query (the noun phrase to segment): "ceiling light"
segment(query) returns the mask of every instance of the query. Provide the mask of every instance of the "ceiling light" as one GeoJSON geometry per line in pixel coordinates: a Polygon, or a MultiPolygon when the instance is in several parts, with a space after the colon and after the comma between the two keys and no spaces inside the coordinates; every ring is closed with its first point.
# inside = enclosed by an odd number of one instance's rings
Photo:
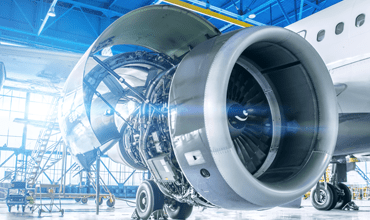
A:
{"type": "Polygon", "coordinates": [[[47,14],[51,17],[55,17],[56,16],[55,12],[55,8],[53,7],[51,7],[47,14]]]}
{"type": "Polygon", "coordinates": [[[253,19],[257,16],[254,14],[250,14],[248,17],[248,18],[253,19]]]}

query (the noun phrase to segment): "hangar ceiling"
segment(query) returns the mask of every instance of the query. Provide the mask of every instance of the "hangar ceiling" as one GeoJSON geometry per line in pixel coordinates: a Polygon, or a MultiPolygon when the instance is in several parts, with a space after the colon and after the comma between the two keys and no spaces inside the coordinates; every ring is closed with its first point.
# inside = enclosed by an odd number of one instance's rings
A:
{"type": "MultiPolygon", "coordinates": [[[[0,42],[3,44],[10,43],[24,45],[34,47],[83,53],[104,30],[107,27],[119,17],[131,11],[144,6],[155,4],[170,4],[165,1],[157,0],[53,0],[1,0],[0,5],[0,42]],[[55,18],[47,15],[54,4],[55,18]]],[[[272,25],[284,27],[332,5],[342,0],[227,0],[181,0],[184,2],[222,14],[255,25],[272,25]]],[[[223,32],[227,32],[241,27],[217,19],[208,17],[203,15],[205,17],[223,32]]]]}

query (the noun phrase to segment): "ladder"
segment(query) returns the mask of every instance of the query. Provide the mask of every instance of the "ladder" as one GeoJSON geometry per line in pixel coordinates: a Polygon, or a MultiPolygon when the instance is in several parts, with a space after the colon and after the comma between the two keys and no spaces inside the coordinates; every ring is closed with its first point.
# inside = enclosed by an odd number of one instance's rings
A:
{"type": "MultiPolygon", "coordinates": [[[[89,178],[92,185],[95,191],[97,190],[96,185],[96,167],[93,165],[92,164],[90,171],[87,171],[87,178],[89,178]]],[[[102,189],[112,197],[112,195],[108,188],[107,187],[101,176],[99,176],[99,184],[102,189]]]]}
{"type": "Polygon", "coordinates": [[[40,169],[42,160],[46,151],[48,150],[47,147],[50,137],[54,128],[55,122],[57,118],[58,112],[58,105],[59,97],[54,97],[51,104],[48,115],[46,119],[46,128],[40,131],[39,136],[34,149],[31,155],[31,157],[27,167],[26,178],[27,183],[32,187],[35,183],[38,177],[43,171],[39,173],[40,169]]]}
{"type": "Polygon", "coordinates": [[[44,159],[43,166],[40,168],[36,175],[36,179],[45,171],[52,167],[53,166],[61,160],[62,160],[63,157],[61,148],[62,148],[64,143],[61,137],[59,140],[59,141],[47,148],[46,152],[50,152],[49,156],[46,158],[45,156],[44,159]]]}
{"type": "Polygon", "coordinates": [[[370,184],[370,180],[368,176],[356,165],[355,171],[366,181],[367,185],[369,185],[370,184]]]}

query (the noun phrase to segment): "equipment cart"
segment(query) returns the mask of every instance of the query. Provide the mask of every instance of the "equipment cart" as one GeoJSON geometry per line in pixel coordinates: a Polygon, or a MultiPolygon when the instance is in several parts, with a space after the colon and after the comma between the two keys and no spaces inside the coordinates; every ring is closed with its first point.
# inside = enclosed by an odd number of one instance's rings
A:
{"type": "Polygon", "coordinates": [[[21,208],[22,206],[22,212],[24,212],[28,202],[26,199],[27,196],[26,191],[26,182],[20,181],[13,181],[12,183],[11,181],[11,186],[12,187],[8,188],[8,193],[6,199],[6,203],[8,207],[8,211],[11,212],[11,210],[12,206],[16,206],[18,211],[20,206],[21,208]]]}
{"type": "Polygon", "coordinates": [[[52,212],[53,208],[53,207],[57,208],[57,211],[61,213],[62,217],[64,214],[64,209],[62,209],[61,202],[61,198],[60,193],[56,193],[56,189],[60,187],[60,185],[52,184],[41,184],[37,183],[35,188],[34,201],[35,201],[32,207],[31,211],[33,212],[37,210],[38,212],[38,216],[40,217],[43,211],[44,212],[52,212]],[[43,198],[45,199],[46,198],[50,199],[50,203],[43,203],[43,198]],[[47,193],[42,193],[42,188],[46,188],[47,189],[47,193]],[[55,199],[57,199],[60,201],[55,202],[55,199]]]}

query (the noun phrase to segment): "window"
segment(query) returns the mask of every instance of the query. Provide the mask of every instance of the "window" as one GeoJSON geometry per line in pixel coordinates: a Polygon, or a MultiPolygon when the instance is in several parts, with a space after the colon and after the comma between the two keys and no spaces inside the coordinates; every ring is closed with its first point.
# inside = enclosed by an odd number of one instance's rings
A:
{"type": "Polygon", "coordinates": [[[344,24],[345,23],[341,22],[337,24],[335,30],[335,34],[338,35],[342,33],[344,29],[344,24]]]}
{"type": "Polygon", "coordinates": [[[356,19],[356,24],[355,22],[356,27],[359,27],[363,25],[365,21],[365,14],[361,14],[357,16],[356,19]]]}
{"type": "Polygon", "coordinates": [[[317,41],[320,42],[324,39],[325,35],[325,30],[320,30],[317,35],[317,41]]]}
{"type": "Polygon", "coordinates": [[[305,38],[307,33],[307,31],[305,30],[303,30],[297,33],[298,34],[302,37],[305,38]]]}

